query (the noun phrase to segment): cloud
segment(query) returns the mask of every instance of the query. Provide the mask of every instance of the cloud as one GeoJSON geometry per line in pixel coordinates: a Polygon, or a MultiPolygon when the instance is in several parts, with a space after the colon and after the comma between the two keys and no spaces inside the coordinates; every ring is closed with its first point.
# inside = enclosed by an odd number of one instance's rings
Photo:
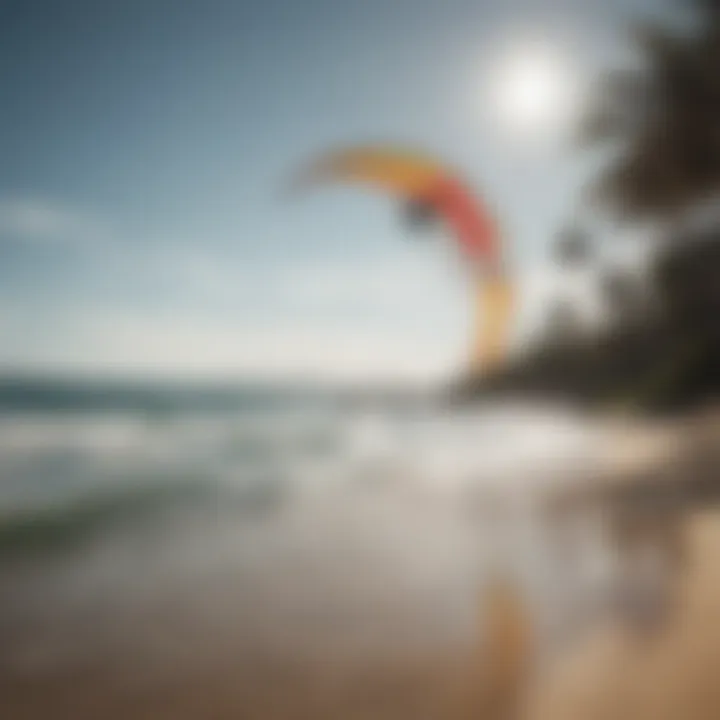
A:
{"type": "Polygon", "coordinates": [[[105,243],[112,235],[106,224],[90,214],[78,209],[56,202],[27,197],[0,197],[0,238],[42,244],[77,243],[105,243]]]}
{"type": "MultiPolygon", "coordinates": [[[[5,307],[0,315],[4,344],[0,351],[0,364],[52,371],[63,369],[79,372],[175,376],[309,378],[329,380],[353,380],[392,379],[429,381],[446,379],[462,368],[467,354],[468,305],[461,297],[444,309],[451,322],[445,327],[438,317],[425,318],[425,306],[420,305],[423,282],[417,287],[406,277],[415,308],[395,313],[404,320],[398,325],[381,315],[361,324],[339,312],[335,315],[313,312],[293,314],[280,307],[270,316],[225,314],[200,306],[181,309],[173,305],[142,309],[119,305],[88,305],[49,308],[36,332],[28,333],[32,313],[5,307]],[[412,309],[419,318],[410,317],[412,309]]],[[[384,266],[392,293],[403,287],[390,264],[332,267],[340,281],[335,286],[318,289],[318,298],[332,310],[337,310],[337,298],[344,293],[362,295],[363,301],[381,307],[389,299],[373,297],[385,283],[379,270],[384,266]],[[366,289],[367,275],[374,268],[377,273],[366,289]]],[[[515,333],[521,337],[542,327],[542,315],[548,299],[563,290],[551,268],[535,267],[521,274],[522,310],[515,333]]],[[[328,265],[280,268],[257,281],[271,294],[286,293],[285,301],[291,305],[329,271],[328,265]]],[[[580,283],[572,289],[580,310],[592,315],[593,291],[590,283],[580,283]]],[[[202,271],[219,274],[214,280],[222,277],[222,268],[202,271]]],[[[234,275],[228,271],[223,282],[234,275]]]]}
{"type": "MultiPolygon", "coordinates": [[[[179,242],[169,238],[127,242],[96,217],[62,205],[29,199],[0,199],[0,235],[38,244],[70,243],[88,249],[89,266],[77,293],[67,293],[67,282],[57,283],[54,298],[29,287],[21,295],[7,294],[0,312],[0,330],[3,336],[0,364],[50,370],[65,368],[79,371],[195,375],[306,376],[322,378],[445,378],[463,365],[471,322],[470,288],[460,271],[437,250],[412,248],[364,258],[287,260],[281,257],[248,262],[224,250],[222,242],[179,242]]],[[[556,295],[571,296],[581,313],[592,316],[596,302],[592,283],[586,278],[569,283],[550,267],[540,266],[522,269],[517,277],[522,301],[515,332],[519,345],[541,327],[546,307],[556,295]]]]}
{"type": "Polygon", "coordinates": [[[334,318],[342,318],[355,323],[375,322],[402,330],[410,329],[431,331],[433,327],[440,339],[457,332],[464,319],[467,291],[461,278],[433,258],[411,257],[398,253],[358,260],[295,263],[278,268],[267,280],[267,287],[277,307],[287,308],[294,316],[323,317],[330,321],[334,318]]]}
{"type": "Polygon", "coordinates": [[[307,323],[299,326],[280,322],[270,325],[239,323],[233,326],[198,316],[178,317],[169,312],[134,313],[106,308],[88,308],[83,312],[65,316],[57,312],[52,319],[52,334],[44,337],[46,348],[39,353],[38,339],[24,335],[21,322],[0,322],[8,340],[0,351],[0,364],[50,372],[61,370],[96,373],[223,377],[298,377],[330,380],[419,379],[441,376],[450,371],[459,349],[433,342],[432,337],[401,335],[380,328],[367,329],[307,323]]]}
{"type": "MultiPolygon", "coordinates": [[[[160,276],[180,290],[180,294],[137,302],[125,297],[66,300],[38,307],[39,300],[7,302],[0,311],[0,327],[4,340],[0,353],[0,364],[53,372],[64,369],[79,372],[195,376],[308,377],[323,379],[443,379],[461,369],[466,357],[471,307],[468,288],[454,268],[445,268],[433,258],[409,259],[401,254],[343,262],[309,261],[251,266],[225,260],[221,252],[191,245],[166,244],[152,249],[136,244],[134,252],[148,252],[143,271],[160,276]]],[[[521,309],[515,335],[521,340],[542,326],[543,311],[551,297],[568,291],[552,268],[537,266],[520,273],[521,309]]],[[[579,308],[592,309],[592,287],[588,282],[572,289],[579,308]]],[[[118,263],[112,262],[113,272],[120,271],[118,263]]],[[[128,258],[130,268],[138,258],[128,258]]]]}
{"type": "Polygon", "coordinates": [[[124,276],[129,269],[155,279],[157,294],[140,300],[123,295],[59,296],[57,303],[45,303],[38,313],[38,299],[9,298],[0,312],[4,343],[0,351],[0,364],[49,371],[64,369],[83,372],[226,376],[299,376],[329,379],[422,378],[445,375],[462,359],[465,324],[461,313],[466,303],[452,295],[458,288],[457,277],[431,261],[394,254],[381,257],[343,261],[309,260],[242,263],[239,258],[228,259],[215,243],[133,243],[131,248],[112,242],[100,252],[115,276],[124,276]]]}

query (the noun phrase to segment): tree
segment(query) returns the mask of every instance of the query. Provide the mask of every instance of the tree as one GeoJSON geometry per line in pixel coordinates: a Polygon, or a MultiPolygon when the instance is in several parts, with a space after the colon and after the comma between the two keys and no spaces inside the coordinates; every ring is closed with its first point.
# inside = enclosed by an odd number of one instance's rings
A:
{"type": "Polygon", "coordinates": [[[641,69],[609,72],[601,83],[596,102],[581,125],[580,140],[587,145],[604,147],[612,152],[612,158],[591,190],[591,196],[626,219],[676,220],[696,203],[720,192],[720,2],[709,0],[693,0],[692,4],[699,9],[702,22],[693,30],[684,32],[651,25],[638,28],[634,34],[646,63],[641,69]]]}
{"type": "Polygon", "coordinates": [[[618,267],[609,267],[604,270],[599,279],[600,289],[606,306],[610,312],[613,323],[628,323],[641,319],[645,314],[648,307],[648,300],[646,290],[637,274],[629,270],[618,267]]]}
{"type": "Polygon", "coordinates": [[[543,338],[545,343],[552,345],[572,345],[581,342],[585,336],[585,330],[582,318],[570,300],[564,299],[557,299],[548,312],[543,338]]]}

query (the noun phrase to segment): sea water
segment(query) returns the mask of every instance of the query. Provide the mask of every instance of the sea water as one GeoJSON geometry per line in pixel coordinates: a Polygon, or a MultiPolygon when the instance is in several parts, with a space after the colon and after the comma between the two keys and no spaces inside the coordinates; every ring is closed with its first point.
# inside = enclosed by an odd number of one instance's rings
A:
{"type": "Polygon", "coordinates": [[[568,575],[572,561],[585,572],[585,597],[607,581],[602,554],[587,525],[574,541],[558,544],[538,508],[552,488],[571,482],[600,456],[599,430],[570,409],[508,404],[450,411],[427,395],[397,398],[316,387],[246,386],[209,389],[177,386],[133,387],[63,383],[25,384],[16,382],[0,387],[0,632],[5,649],[0,658],[14,669],[67,660],[77,655],[110,654],[156,617],[196,629],[199,644],[244,625],[242,643],[277,649],[400,647],[465,641],[477,620],[478,590],[487,574],[507,571],[524,591],[539,624],[550,630],[559,617],[567,625],[571,606],[580,606],[581,583],[568,575]]]}

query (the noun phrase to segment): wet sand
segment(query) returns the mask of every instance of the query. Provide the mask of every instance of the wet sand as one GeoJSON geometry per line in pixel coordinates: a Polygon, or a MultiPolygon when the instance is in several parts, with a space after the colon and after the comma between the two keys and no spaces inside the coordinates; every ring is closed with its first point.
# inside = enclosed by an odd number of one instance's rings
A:
{"type": "Polygon", "coordinates": [[[528,716],[534,720],[561,720],[579,718],[599,720],[624,718],[638,720],[709,720],[720,717],[720,531],[720,513],[697,513],[692,515],[686,522],[689,555],[687,568],[679,587],[678,606],[661,629],[646,638],[637,638],[613,626],[601,629],[543,677],[531,695],[528,716]]]}

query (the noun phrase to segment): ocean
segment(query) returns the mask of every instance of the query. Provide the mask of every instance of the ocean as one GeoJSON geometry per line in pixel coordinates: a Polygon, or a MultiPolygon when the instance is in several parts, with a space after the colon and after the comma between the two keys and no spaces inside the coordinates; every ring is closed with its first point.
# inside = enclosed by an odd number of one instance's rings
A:
{"type": "Polygon", "coordinates": [[[357,391],[338,388],[260,384],[220,387],[16,380],[0,382],[0,679],[30,677],[132,657],[133,672],[173,672],[240,647],[247,653],[333,657],[379,652],[385,656],[466,644],[477,621],[478,589],[486,577],[508,570],[526,595],[539,630],[549,637],[587,614],[611,582],[612,564],[591,522],[556,533],[538,509],[551,489],[574,478],[603,457],[602,430],[570,409],[507,404],[451,411],[426,394],[357,391]]]}

